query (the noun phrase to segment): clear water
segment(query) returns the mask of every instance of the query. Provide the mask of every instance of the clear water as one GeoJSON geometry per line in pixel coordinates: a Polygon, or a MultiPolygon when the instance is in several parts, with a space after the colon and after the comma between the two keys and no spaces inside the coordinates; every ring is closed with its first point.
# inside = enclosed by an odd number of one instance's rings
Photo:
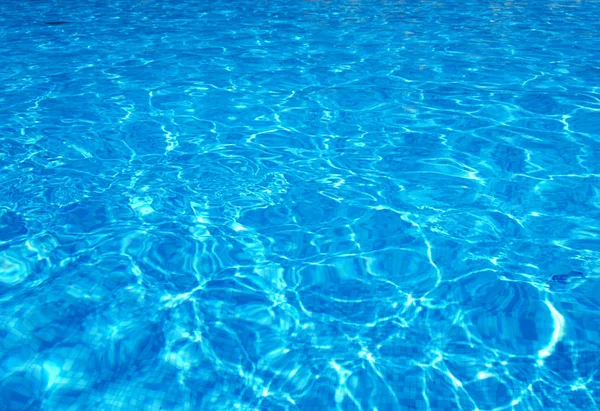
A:
{"type": "Polygon", "coordinates": [[[600,1],[305,1],[299,0],[22,2],[7,0],[0,7],[0,409],[211,410],[598,409],[600,395],[600,1]]]}

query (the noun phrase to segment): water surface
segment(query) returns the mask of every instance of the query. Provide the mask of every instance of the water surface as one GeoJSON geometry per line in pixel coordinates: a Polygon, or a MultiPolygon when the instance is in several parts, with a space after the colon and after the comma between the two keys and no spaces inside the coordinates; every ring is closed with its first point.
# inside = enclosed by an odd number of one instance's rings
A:
{"type": "Polygon", "coordinates": [[[160,1],[4,1],[0,8],[0,399],[3,409],[284,410],[406,410],[597,409],[600,396],[600,101],[600,1],[440,1],[164,0],[160,1]]]}

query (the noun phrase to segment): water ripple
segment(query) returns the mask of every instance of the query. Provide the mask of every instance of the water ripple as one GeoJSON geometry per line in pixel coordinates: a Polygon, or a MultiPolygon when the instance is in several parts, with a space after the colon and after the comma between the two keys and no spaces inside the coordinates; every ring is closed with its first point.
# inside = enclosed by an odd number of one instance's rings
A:
{"type": "Polygon", "coordinates": [[[598,409],[600,400],[600,299],[600,89],[598,1],[490,2],[394,2],[377,0],[190,2],[132,0],[123,2],[17,2],[0,6],[0,339],[0,403],[7,409],[274,409],[432,409],[497,410],[510,409],[598,409]]]}

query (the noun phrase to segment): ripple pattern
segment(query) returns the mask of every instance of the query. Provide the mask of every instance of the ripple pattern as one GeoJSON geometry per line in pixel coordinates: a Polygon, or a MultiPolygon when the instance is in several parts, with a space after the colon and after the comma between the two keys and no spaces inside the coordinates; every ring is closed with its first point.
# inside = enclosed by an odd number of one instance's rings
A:
{"type": "Polygon", "coordinates": [[[34,2],[7,1],[0,5],[0,400],[1,409],[97,410],[420,410],[597,409],[600,405],[600,30],[600,0],[486,1],[370,0],[104,1],[45,0],[34,2]]]}

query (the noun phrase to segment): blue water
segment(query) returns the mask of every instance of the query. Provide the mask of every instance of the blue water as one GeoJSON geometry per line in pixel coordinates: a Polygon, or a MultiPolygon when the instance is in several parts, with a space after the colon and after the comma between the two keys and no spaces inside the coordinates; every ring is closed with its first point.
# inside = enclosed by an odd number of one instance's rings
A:
{"type": "Polygon", "coordinates": [[[270,0],[26,1],[6,0],[0,4],[0,410],[13,410],[511,410],[599,409],[600,397],[600,0],[512,1],[270,0]]]}

